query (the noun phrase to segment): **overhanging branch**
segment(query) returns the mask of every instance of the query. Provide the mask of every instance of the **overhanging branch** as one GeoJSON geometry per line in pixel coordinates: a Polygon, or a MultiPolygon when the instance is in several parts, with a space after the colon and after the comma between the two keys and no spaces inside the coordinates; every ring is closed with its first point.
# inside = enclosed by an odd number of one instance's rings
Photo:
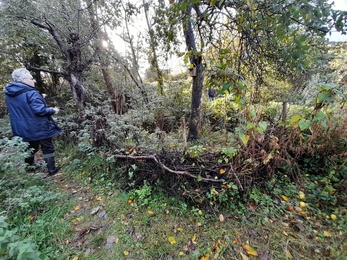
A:
{"type": "Polygon", "coordinates": [[[41,72],[40,71],[49,73],[51,74],[60,75],[64,77],[65,76],[67,76],[67,74],[63,72],[55,71],[47,69],[34,67],[29,65],[27,68],[29,70],[33,71],[37,71],[41,72]]]}

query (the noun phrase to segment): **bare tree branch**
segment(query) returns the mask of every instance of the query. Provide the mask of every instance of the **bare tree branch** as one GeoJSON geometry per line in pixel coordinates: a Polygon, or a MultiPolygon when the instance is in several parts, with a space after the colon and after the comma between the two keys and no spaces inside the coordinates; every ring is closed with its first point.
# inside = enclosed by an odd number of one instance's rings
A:
{"type": "Polygon", "coordinates": [[[114,155],[115,158],[129,159],[138,160],[153,160],[165,170],[169,172],[177,175],[186,176],[196,179],[198,179],[204,182],[222,183],[225,181],[222,179],[217,179],[205,178],[194,175],[186,171],[176,171],[171,169],[162,163],[153,155],[138,156],[126,155],[114,155]]]}

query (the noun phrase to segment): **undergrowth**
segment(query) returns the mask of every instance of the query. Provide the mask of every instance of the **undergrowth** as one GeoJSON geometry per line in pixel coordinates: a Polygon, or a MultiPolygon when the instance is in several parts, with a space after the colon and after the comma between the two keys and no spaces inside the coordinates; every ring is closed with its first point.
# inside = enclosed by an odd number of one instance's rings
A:
{"type": "MultiPolygon", "coordinates": [[[[42,179],[40,174],[28,175],[25,170],[26,145],[16,138],[4,137],[1,141],[0,163],[2,234],[1,254],[9,259],[19,256],[25,247],[36,257],[44,256],[54,259],[58,254],[60,259],[95,259],[102,256],[108,259],[170,259],[174,258],[191,259],[236,259],[257,256],[267,259],[311,259],[313,254],[320,258],[343,259],[346,255],[346,247],[341,241],[346,238],[345,227],[347,220],[345,191],[347,187],[346,146],[346,137],[344,108],[331,109],[324,98],[331,100],[334,88],[322,87],[322,99],[311,108],[307,107],[288,115],[288,121],[268,122],[258,113],[253,105],[248,105],[241,112],[234,108],[224,116],[237,115],[238,119],[214,131],[214,125],[204,129],[201,140],[185,143],[182,136],[183,126],[177,123],[177,116],[172,115],[173,111],[157,111],[149,114],[153,116],[136,115],[136,123],[131,116],[108,115],[99,109],[90,108],[78,115],[60,118],[59,123],[64,129],[64,133],[55,139],[60,163],[64,171],[64,177],[56,182],[42,179]]],[[[274,114],[273,108],[269,113],[274,114]]]]}

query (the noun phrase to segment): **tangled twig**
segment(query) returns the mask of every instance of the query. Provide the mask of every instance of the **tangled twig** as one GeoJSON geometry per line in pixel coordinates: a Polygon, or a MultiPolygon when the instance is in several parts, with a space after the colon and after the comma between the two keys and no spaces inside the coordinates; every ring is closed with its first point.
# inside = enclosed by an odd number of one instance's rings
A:
{"type": "Polygon", "coordinates": [[[155,156],[156,155],[144,155],[140,156],[124,155],[114,155],[115,158],[131,159],[136,160],[149,160],[147,159],[153,160],[164,169],[169,172],[174,174],[188,176],[195,179],[199,179],[200,181],[207,182],[219,183],[223,183],[225,181],[222,179],[215,179],[200,177],[192,174],[186,171],[179,171],[173,170],[168,167],[159,161],[155,156]]]}

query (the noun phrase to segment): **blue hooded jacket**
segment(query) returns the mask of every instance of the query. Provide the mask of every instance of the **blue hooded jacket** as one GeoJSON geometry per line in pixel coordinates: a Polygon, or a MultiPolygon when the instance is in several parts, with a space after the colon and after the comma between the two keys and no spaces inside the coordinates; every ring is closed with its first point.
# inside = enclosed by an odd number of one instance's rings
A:
{"type": "Polygon", "coordinates": [[[56,112],[51,108],[47,108],[46,102],[42,95],[33,87],[21,82],[11,82],[6,87],[4,92],[5,94],[5,99],[10,117],[12,131],[14,136],[22,137],[23,141],[37,141],[53,137],[62,131],[57,125],[51,116],[56,112]]]}

